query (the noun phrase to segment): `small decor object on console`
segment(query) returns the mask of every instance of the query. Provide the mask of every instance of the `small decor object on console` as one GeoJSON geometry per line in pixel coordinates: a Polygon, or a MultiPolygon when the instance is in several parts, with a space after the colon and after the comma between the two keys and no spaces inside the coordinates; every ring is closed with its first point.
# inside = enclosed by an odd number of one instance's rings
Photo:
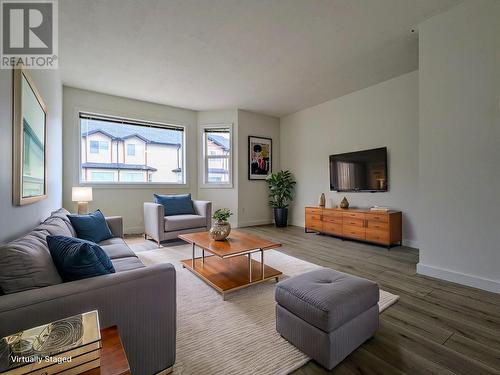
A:
{"type": "Polygon", "coordinates": [[[20,375],[29,373],[60,374],[70,373],[75,375],[100,366],[100,356],[101,340],[97,310],[80,314],[16,333],[0,339],[0,373],[11,375],[20,375]]]}
{"type": "Polygon", "coordinates": [[[374,206],[370,208],[370,211],[377,211],[384,212],[388,212],[391,210],[388,207],[374,206]]]}
{"type": "Polygon", "coordinates": [[[349,207],[349,203],[346,197],[344,197],[341,202],[340,204],[340,208],[344,209],[348,209],[349,207]]]}
{"type": "Polygon", "coordinates": [[[212,238],[217,241],[222,241],[226,239],[229,235],[231,231],[231,227],[229,222],[227,221],[233,213],[229,209],[225,208],[222,208],[215,211],[212,217],[215,221],[210,230],[209,229],[209,233],[212,238]]]}
{"type": "Polygon", "coordinates": [[[319,200],[319,204],[317,204],[321,207],[325,207],[326,205],[326,201],[325,194],[323,193],[321,193],[319,200]]]}

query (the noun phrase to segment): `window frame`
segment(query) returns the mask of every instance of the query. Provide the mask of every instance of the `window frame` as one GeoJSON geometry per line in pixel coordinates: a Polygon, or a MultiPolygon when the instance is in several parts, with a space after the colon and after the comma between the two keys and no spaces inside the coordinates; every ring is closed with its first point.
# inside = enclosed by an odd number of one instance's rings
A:
{"type": "Polygon", "coordinates": [[[78,174],[78,186],[87,186],[103,188],[161,188],[184,189],[189,188],[188,179],[189,174],[188,167],[187,143],[189,126],[186,124],[145,119],[146,116],[132,116],[122,115],[115,113],[108,113],[101,111],[95,111],[84,108],[75,108],[76,126],[76,136],[78,144],[78,156],[76,159],[78,174]],[[81,115],[94,116],[97,118],[106,118],[117,122],[128,123],[132,125],[141,125],[146,126],[150,124],[156,127],[175,128],[182,128],[182,151],[180,154],[182,162],[182,182],[178,183],[174,182],[151,182],[147,181],[139,182],[110,182],[88,181],[82,179],[82,150],[81,131],[82,123],[81,115]]]}
{"type": "Polygon", "coordinates": [[[199,133],[200,143],[200,149],[202,154],[200,159],[199,188],[225,188],[230,189],[234,187],[233,176],[234,176],[233,169],[234,146],[233,127],[233,123],[222,123],[220,124],[208,124],[200,125],[199,133]],[[211,155],[207,153],[207,140],[206,133],[212,130],[227,130],[229,133],[229,138],[230,146],[229,155],[211,155]],[[226,158],[228,161],[228,178],[229,182],[208,182],[208,163],[210,159],[222,159],[226,158]]]}

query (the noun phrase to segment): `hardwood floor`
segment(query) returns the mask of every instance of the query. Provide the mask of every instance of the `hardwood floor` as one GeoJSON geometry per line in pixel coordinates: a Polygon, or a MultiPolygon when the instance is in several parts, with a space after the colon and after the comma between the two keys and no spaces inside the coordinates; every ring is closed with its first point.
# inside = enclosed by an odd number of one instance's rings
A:
{"type": "MultiPolygon", "coordinates": [[[[400,301],[380,315],[380,328],[376,334],[348,357],[330,373],[342,375],[365,374],[462,374],[467,375],[500,374],[500,295],[462,286],[417,275],[418,250],[405,247],[396,247],[389,251],[384,248],[356,242],[344,241],[333,237],[304,233],[303,228],[295,227],[280,229],[268,225],[241,229],[268,239],[281,242],[283,246],[279,251],[316,264],[377,281],[382,289],[400,295],[400,301]]],[[[329,373],[312,361],[292,374],[298,375],[324,374],[329,373]]]]}

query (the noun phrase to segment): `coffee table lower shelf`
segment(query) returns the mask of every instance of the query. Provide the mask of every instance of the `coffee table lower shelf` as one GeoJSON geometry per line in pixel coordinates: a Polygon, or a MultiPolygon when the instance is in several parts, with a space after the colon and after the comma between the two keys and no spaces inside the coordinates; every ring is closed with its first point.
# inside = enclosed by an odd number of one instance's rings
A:
{"type": "Polygon", "coordinates": [[[216,256],[208,256],[195,258],[194,267],[192,258],[186,259],[181,261],[184,268],[188,269],[220,293],[224,299],[225,294],[256,284],[267,281],[274,278],[277,282],[282,272],[264,264],[264,277],[262,277],[262,271],[261,262],[253,259],[251,261],[252,273],[249,272],[249,266],[248,255],[241,255],[228,258],[223,258],[216,256]],[[250,283],[250,273],[252,279],[250,283]]]}

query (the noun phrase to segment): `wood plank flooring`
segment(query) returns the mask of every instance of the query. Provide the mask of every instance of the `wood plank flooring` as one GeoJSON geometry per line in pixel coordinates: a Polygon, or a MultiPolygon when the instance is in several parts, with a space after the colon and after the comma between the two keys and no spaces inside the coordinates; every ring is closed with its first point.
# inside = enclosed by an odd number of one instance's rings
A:
{"type": "Polygon", "coordinates": [[[396,247],[389,251],[384,248],[356,242],[342,240],[328,236],[304,233],[303,228],[291,227],[280,229],[268,225],[241,229],[245,231],[283,244],[279,251],[316,264],[374,280],[385,290],[400,295],[400,301],[380,315],[380,328],[375,335],[329,373],[312,361],[292,374],[305,375],[333,373],[339,375],[372,374],[462,374],[467,375],[500,374],[500,295],[417,275],[418,250],[405,247],[396,247]]]}

